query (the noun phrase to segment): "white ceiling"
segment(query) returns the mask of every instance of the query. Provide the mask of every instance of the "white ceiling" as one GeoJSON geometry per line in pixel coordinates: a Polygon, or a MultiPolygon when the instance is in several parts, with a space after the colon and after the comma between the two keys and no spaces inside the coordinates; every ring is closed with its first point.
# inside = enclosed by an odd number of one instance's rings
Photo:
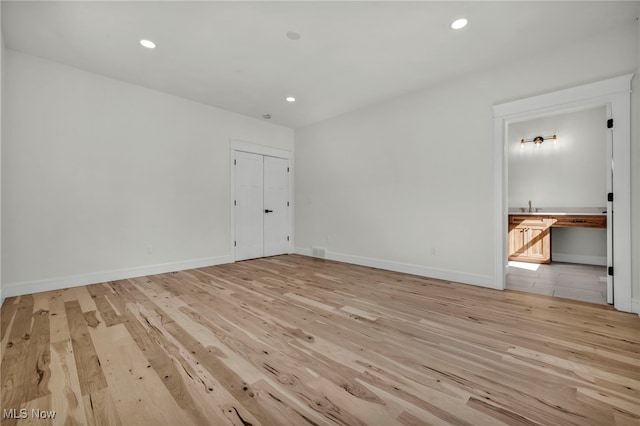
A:
{"type": "Polygon", "coordinates": [[[263,114],[271,113],[273,122],[296,128],[464,74],[487,68],[562,44],[570,44],[596,33],[623,25],[632,25],[638,15],[640,2],[483,2],[324,2],[210,2],[120,1],[22,2],[2,1],[2,27],[6,47],[146,87],[261,119],[263,114]],[[469,18],[469,25],[461,31],[450,30],[449,23],[461,16],[469,18]],[[158,47],[149,51],[138,44],[143,37],[155,41],[158,47]],[[301,33],[298,42],[286,37],[288,30],[301,33]],[[286,96],[296,96],[297,102],[290,104],[284,100],[286,96]]]}

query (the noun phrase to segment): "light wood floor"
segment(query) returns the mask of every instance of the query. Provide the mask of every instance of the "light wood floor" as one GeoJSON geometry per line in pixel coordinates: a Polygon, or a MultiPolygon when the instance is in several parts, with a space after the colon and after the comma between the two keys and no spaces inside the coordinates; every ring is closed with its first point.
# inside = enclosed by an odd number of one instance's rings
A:
{"type": "Polygon", "coordinates": [[[506,289],[523,291],[594,303],[601,304],[607,304],[606,289],[606,267],[601,266],[554,262],[550,264],[536,264],[516,262],[509,262],[510,266],[506,281],[506,289]]]}
{"type": "Polygon", "coordinates": [[[218,425],[625,425],[640,424],[640,317],[618,312],[609,307],[513,291],[502,292],[292,255],[126,280],[7,299],[1,309],[1,360],[2,410],[27,408],[27,420],[5,419],[3,424],[218,425]],[[31,409],[56,410],[55,419],[33,421],[31,409]]]}

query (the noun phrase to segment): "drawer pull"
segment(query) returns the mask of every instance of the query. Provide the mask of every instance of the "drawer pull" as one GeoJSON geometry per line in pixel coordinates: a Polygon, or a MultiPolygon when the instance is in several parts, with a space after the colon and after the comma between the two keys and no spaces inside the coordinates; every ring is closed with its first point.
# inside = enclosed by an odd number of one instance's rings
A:
{"type": "Polygon", "coordinates": [[[582,219],[575,219],[574,218],[573,223],[586,223],[586,220],[582,219]]]}

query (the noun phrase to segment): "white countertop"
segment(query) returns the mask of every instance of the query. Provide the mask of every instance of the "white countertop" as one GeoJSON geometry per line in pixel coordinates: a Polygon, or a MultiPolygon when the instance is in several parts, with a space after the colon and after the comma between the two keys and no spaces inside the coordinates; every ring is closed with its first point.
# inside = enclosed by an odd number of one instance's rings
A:
{"type": "Polygon", "coordinates": [[[567,215],[606,215],[606,207],[553,207],[533,208],[531,213],[526,207],[522,212],[520,208],[509,207],[508,212],[510,214],[525,215],[552,215],[556,216],[567,215]]]}

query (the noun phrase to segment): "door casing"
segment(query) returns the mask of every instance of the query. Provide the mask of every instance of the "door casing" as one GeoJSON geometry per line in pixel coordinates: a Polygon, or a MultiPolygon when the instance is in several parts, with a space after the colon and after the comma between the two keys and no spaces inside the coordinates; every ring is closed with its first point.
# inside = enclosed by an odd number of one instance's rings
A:
{"type": "Polygon", "coordinates": [[[630,98],[632,73],[614,78],[515,101],[494,106],[494,189],[496,226],[495,247],[495,288],[503,290],[508,269],[507,256],[508,215],[507,188],[507,128],[510,122],[552,115],[559,113],[599,106],[605,106],[609,115],[614,121],[614,130],[612,135],[614,172],[613,188],[615,209],[613,213],[614,228],[613,257],[615,283],[614,288],[614,307],[621,311],[632,312],[631,275],[631,183],[630,157],[631,121],[630,98]]]}

